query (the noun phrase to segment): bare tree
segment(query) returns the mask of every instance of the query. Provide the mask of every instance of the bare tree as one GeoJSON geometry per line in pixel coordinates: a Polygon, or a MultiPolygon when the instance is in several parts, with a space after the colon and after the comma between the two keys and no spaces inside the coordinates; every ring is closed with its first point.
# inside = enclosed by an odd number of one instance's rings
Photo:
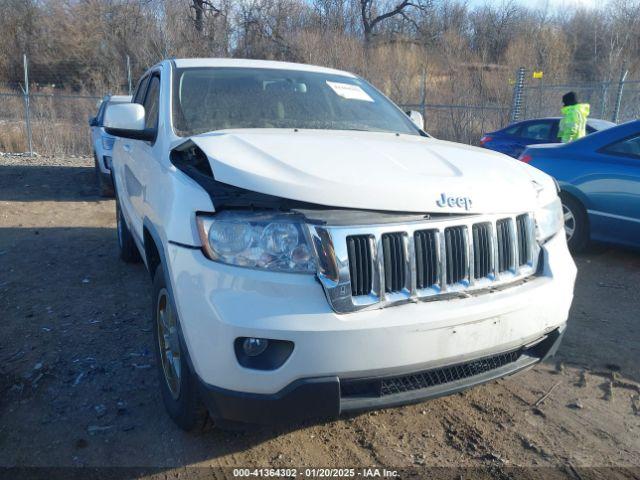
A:
{"type": "Polygon", "coordinates": [[[208,0],[192,0],[190,7],[194,12],[194,21],[195,29],[199,32],[203,31],[204,21],[204,17],[207,13],[216,16],[222,13],[222,9],[216,6],[212,1],[208,0]]]}
{"type": "Polygon", "coordinates": [[[396,16],[406,16],[406,10],[412,7],[421,9],[425,6],[421,1],[403,0],[397,3],[389,5],[381,5],[382,2],[374,0],[359,0],[362,24],[364,34],[365,44],[370,44],[374,35],[374,30],[379,23],[396,16]],[[387,10],[382,13],[377,13],[380,9],[387,10]]]}

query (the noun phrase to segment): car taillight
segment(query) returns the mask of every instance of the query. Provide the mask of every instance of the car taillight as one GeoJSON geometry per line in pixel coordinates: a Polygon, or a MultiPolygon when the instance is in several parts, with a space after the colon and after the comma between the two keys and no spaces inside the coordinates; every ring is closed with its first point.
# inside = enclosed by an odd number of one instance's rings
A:
{"type": "Polygon", "coordinates": [[[491,141],[492,139],[492,137],[488,136],[483,136],[480,140],[480,145],[482,146],[487,143],[491,141]]]}
{"type": "Polygon", "coordinates": [[[530,163],[532,159],[531,155],[527,154],[522,154],[521,156],[520,154],[519,160],[525,163],[530,163]]]}

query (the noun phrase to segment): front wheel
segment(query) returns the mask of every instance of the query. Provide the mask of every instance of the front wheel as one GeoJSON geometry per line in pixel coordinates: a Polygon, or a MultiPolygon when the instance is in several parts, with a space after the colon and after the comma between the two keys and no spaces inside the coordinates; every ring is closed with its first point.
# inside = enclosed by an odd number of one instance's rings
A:
{"type": "Polygon", "coordinates": [[[174,422],[185,431],[190,431],[199,425],[204,426],[208,417],[206,410],[200,401],[198,394],[196,375],[191,371],[186,358],[186,348],[180,337],[179,325],[172,299],[167,287],[162,266],[156,268],[153,283],[153,300],[152,307],[154,340],[159,377],[161,394],[167,412],[174,422]]]}
{"type": "Polygon", "coordinates": [[[589,231],[588,218],[585,210],[581,203],[571,196],[563,192],[560,195],[562,204],[565,232],[569,249],[573,252],[579,252],[585,249],[589,241],[589,231]]]}

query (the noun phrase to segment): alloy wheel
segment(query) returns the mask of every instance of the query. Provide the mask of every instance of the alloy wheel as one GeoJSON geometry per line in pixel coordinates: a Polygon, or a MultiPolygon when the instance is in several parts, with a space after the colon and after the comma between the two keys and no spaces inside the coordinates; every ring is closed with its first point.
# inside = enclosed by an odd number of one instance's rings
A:
{"type": "Polygon", "coordinates": [[[567,241],[571,240],[575,232],[576,226],[576,220],[575,216],[571,210],[564,204],[562,205],[564,221],[564,225],[567,241]]]}
{"type": "Polygon", "coordinates": [[[181,372],[181,354],[177,323],[175,315],[172,308],[167,290],[163,288],[158,295],[157,308],[157,322],[159,349],[165,381],[173,398],[177,399],[180,394],[181,372]]]}

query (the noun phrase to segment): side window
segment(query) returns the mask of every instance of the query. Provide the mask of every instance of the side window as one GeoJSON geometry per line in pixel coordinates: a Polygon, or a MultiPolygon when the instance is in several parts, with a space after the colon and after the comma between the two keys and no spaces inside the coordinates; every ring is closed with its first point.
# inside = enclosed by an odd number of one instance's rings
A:
{"type": "Polygon", "coordinates": [[[534,122],[526,125],[522,128],[521,136],[528,139],[539,140],[548,140],[551,138],[552,124],[551,122],[534,122]]]}
{"type": "Polygon", "coordinates": [[[104,116],[105,111],[106,109],[107,101],[103,101],[100,106],[95,118],[97,122],[98,126],[103,126],[104,116]]]}
{"type": "Polygon", "coordinates": [[[142,78],[139,83],[137,87],[133,98],[132,103],[136,103],[142,105],[145,96],[147,84],[148,84],[149,76],[142,78]]]}
{"type": "Polygon", "coordinates": [[[508,135],[517,135],[521,125],[517,124],[504,130],[504,133],[508,135]]]}
{"type": "Polygon", "coordinates": [[[602,149],[602,152],[620,156],[628,157],[636,159],[640,159],[640,135],[638,135],[609,145],[602,149]]]}
{"type": "Polygon", "coordinates": [[[151,78],[145,99],[143,105],[145,109],[145,128],[149,129],[153,129],[157,128],[158,118],[159,100],[160,82],[159,76],[155,75],[151,77],[151,78]]]}

